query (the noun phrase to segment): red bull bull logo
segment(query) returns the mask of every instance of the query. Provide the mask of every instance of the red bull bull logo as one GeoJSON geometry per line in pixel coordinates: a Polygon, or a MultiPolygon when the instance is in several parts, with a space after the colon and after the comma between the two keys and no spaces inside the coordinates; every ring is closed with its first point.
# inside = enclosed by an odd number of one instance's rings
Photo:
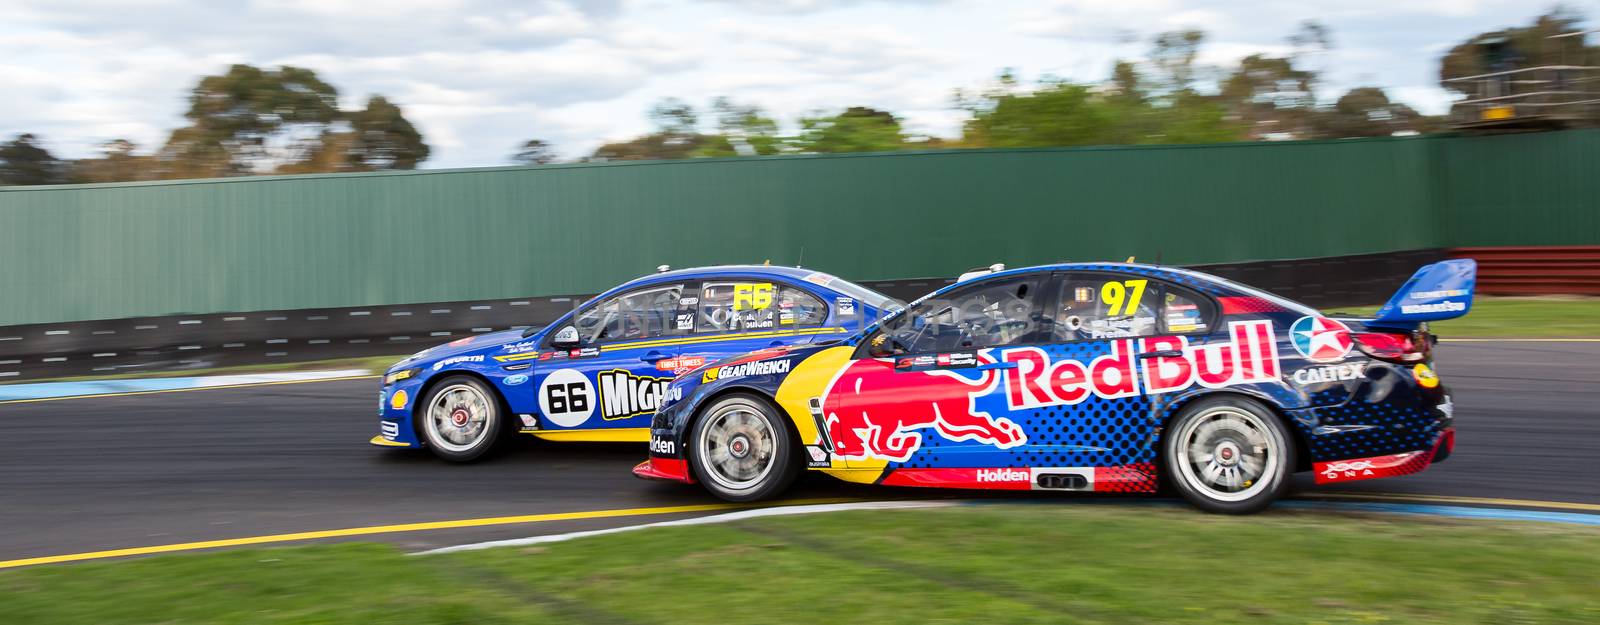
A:
{"type": "Polygon", "coordinates": [[[852,361],[829,386],[823,402],[823,412],[835,454],[846,459],[881,458],[894,461],[906,461],[922,444],[922,433],[916,430],[930,426],[942,436],[955,441],[974,440],[1004,449],[1025,443],[1026,437],[1021,428],[1005,418],[998,419],[976,409],[972,401],[993,391],[997,387],[998,370],[983,371],[975,380],[953,372],[936,370],[896,373],[892,366],[875,360],[852,361]]]}
{"type": "Polygon", "coordinates": [[[1004,392],[1008,408],[1018,410],[1083,403],[1093,397],[1108,399],[1177,392],[1197,385],[1208,388],[1275,381],[1280,377],[1277,348],[1270,321],[1232,322],[1228,341],[1191,345],[1186,337],[1174,336],[1111,340],[1111,352],[1085,362],[1073,359],[1053,360],[1045,350],[1034,347],[983,350],[977,357],[978,365],[995,365],[994,353],[1010,368],[948,370],[896,371],[893,363],[874,360],[854,360],[837,375],[824,392],[822,412],[835,454],[846,459],[881,459],[903,463],[922,446],[924,428],[952,441],[973,441],[1006,449],[1027,443],[1027,433],[1012,420],[978,409],[978,399],[996,392],[1004,392]]]}

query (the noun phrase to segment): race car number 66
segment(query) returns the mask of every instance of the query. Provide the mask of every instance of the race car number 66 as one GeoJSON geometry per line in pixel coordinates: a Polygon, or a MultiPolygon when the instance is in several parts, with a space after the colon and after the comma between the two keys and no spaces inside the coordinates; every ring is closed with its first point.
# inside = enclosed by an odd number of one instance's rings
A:
{"type": "Polygon", "coordinates": [[[582,373],[573,369],[561,369],[553,372],[542,381],[539,391],[539,402],[542,413],[553,423],[562,427],[576,427],[587,421],[593,415],[592,387],[587,377],[582,373]]]}

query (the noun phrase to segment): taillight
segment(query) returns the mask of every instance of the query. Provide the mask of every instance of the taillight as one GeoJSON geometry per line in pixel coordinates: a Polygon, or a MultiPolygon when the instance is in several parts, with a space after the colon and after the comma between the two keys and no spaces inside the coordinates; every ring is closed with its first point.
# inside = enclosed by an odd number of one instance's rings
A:
{"type": "Polygon", "coordinates": [[[1414,363],[1426,360],[1429,350],[1427,341],[1418,335],[1387,333],[1352,333],[1355,344],[1360,351],[1373,358],[1393,363],[1414,363]]]}

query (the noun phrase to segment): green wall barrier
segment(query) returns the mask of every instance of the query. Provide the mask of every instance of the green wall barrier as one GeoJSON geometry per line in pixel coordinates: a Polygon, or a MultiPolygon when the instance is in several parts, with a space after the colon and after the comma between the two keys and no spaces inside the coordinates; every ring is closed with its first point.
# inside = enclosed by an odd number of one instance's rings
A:
{"type": "Polygon", "coordinates": [[[1014,266],[1066,260],[1142,260],[1178,264],[1314,257],[1460,245],[1591,243],[1599,241],[1595,211],[1600,130],[1507,137],[1430,137],[1221,145],[967,151],[646,162],[0,189],[0,325],[174,314],[394,304],[594,292],[668,264],[676,267],[729,263],[798,264],[862,280],[947,275],[1000,261],[1014,266]]]}

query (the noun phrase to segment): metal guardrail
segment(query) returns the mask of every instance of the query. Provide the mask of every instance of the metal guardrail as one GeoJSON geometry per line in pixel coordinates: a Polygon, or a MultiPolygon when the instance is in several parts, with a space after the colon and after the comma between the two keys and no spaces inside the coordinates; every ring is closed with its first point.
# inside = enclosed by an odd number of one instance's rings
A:
{"type": "MultiPolygon", "coordinates": [[[[0,327],[0,382],[146,371],[163,371],[404,354],[469,335],[549,323],[592,295],[561,296],[383,306],[186,315],[0,327]]],[[[1201,270],[1278,293],[1315,306],[1338,306],[1381,303],[1420,265],[1445,257],[1441,250],[1425,250],[1352,256],[1194,266],[1201,270]]],[[[861,282],[888,295],[907,301],[955,281],[952,277],[861,282]]]]}
{"type": "Polygon", "coordinates": [[[1600,246],[1567,246],[1563,247],[1526,247],[1458,248],[1450,250],[1451,257],[1476,259],[1478,263],[1477,291],[1484,294],[1503,295],[1533,295],[1566,294],[1600,296],[1600,246]]]}

